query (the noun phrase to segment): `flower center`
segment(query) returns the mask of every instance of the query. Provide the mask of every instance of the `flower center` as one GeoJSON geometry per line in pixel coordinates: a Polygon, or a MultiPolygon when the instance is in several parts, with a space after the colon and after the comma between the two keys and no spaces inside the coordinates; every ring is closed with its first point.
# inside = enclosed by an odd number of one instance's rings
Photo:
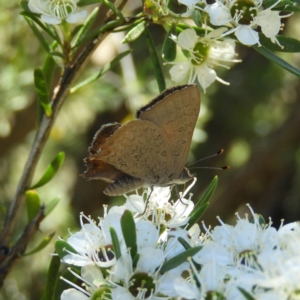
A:
{"type": "Polygon", "coordinates": [[[250,25],[252,22],[254,17],[257,16],[257,9],[255,4],[250,0],[237,0],[232,6],[230,11],[231,15],[236,22],[242,25],[250,25]]]}
{"type": "Polygon", "coordinates": [[[148,276],[148,274],[146,273],[136,273],[130,278],[131,285],[129,288],[129,290],[133,296],[142,295],[140,294],[144,295],[144,299],[150,297],[153,293],[155,289],[155,285],[152,277],[148,276]]]}
{"type": "Polygon", "coordinates": [[[191,61],[191,63],[195,65],[199,65],[201,64],[208,58],[210,50],[210,44],[204,40],[203,40],[196,43],[194,48],[193,49],[193,57],[191,61]]]}
{"type": "Polygon", "coordinates": [[[113,260],[115,257],[115,255],[111,248],[113,247],[110,245],[106,246],[105,248],[101,248],[99,252],[98,253],[98,257],[101,262],[105,262],[113,260]]]}
{"type": "Polygon", "coordinates": [[[206,295],[205,300],[216,300],[214,299],[220,300],[224,300],[227,298],[224,295],[219,292],[215,291],[208,291],[206,295]]]}
{"type": "Polygon", "coordinates": [[[239,257],[239,260],[242,265],[244,265],[259,269],[260,267],[259,263],[257,261],[257,254],[255,251],[251,250],[246,250],[238,254],[239,257]]]}
{"type": "Polygon", "coordinates": [[[66,18],[77,9],[77,6],[75,2],[71,0],[48,0],[48,5],[49,13],[54,16],[60,19],[64,19],[66,18]]]}

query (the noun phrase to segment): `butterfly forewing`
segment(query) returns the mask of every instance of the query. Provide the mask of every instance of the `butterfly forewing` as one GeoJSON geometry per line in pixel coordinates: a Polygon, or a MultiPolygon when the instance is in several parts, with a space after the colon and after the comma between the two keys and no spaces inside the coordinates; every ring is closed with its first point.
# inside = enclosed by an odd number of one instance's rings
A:
{"type": "Polygon", "coordinates": [[[185,85],[168,90],[146,106],[140,109],[137,115],[139,119],[147,120],[156,124],[164,133],[167,139],[168,147],[173,159],[173,178],[177,178],[183,169],[186,162],[195,125],[199,114],[200,106],[200,96],[199,91],[196,85],[185,85]]]}
{"type": "Polygon", "coordinates": [[[123,194],[143,186],[164,186],[184,183],[190,180],[192,176],[185,167],[193,132],[198,116],[200,108],[200,95],[198,89],[194,84],[175,87],[167,90],[147,105],[140,109],[137,114],[137,119],[122,125],[115,123],[103,125],[96,135],[90,148],[90,156],[85,160],[88,168],[82,177],[93,179],[101,179],[111,183],[104,191],[109,195],[118,195],[123,194]]]}
{"type": "Polygon", "coordinates": [[[125,173],[134,177],[143,179],[146,183],[154,185],[167,181],[173,166],[173,160],[164,134],[156,124],[145,120],[134,120],[127,123],[117,130],[112,137],[107,140],[102,150],[97,154],[94,157],[111,165],[125,173]]]}

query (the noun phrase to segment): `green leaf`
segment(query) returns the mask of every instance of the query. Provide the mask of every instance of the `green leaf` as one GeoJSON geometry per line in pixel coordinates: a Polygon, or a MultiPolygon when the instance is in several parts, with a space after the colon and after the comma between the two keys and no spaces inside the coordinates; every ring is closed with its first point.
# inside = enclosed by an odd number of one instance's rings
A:
{"type": "Polygon", "coordinates": [[[276,37],[279,42],[284,48],[280,47],[277,43],[272,43],[272,41],[264,35],[261,33],[259,33],[259,40],[262,45],[272,51],[287,52],[291,53],[296,52],[300,52],[300,41],[290,37],[284,36],[279,36],[281,35],[276,36],[276,37]]]}
{"type": "Polygon", "coordinates": [[[44,174],[41,178],[31,189],[40,187],[44,185],[50,181],[55,175],[61,166],[63,162],[65,157],[65,153],[63,152],[61,152],[57,154],[57,155],[53,160],[50,165],[49,164],[44,174]]]}
{"type": "Polygon", "coordinates": [[[55,208],[58,203],[59,203],[60,199],[59,197],[56,197],[47,204],[46,203],[45,212],[45,216],[48,216],[53,209],[55,208]]]}
{"type": "MultiPolygon", "coordinates": [[[[276,6],[272,8],[272,10],[277,11],[287,12],[300,11],[300,7],[296,5],[300,3],[296,1],[285,0],[281,0],[276,6]]],[[[271,7],[273,5],[279,1],[273,0],[267,0],[263,2],[263,5],[264,9],[271,7]]]]}
{"type": "Polygon", "coordinates": [[[59,277],[60,259],[60,257],[56,255],[54,256],[52,256],[51,262],[49,267],[47,277],[47,281],[44,295],[42,299],[43,300],[54,300],[55,298],[55,293],[59,277]]]}
{"type": "Polygon", "coordinates": [[[135,269],[137,266],[138,262],[140,258],[140,255],[137,253],[133,259],[132,262],[132,267],[135,269]]]}
{"type": "Polygon", "coordinates": [[[178,240],[181,244],[186,250],[191,248],[191,247],[187,241],[181,237],[178,237],[178,240]]]}
{"type": "Polygon", "coordinates": [[[73,253],[77,253],[75,249],[70,245],[66,242],[62,240],[59,240],[55,242],[55,250],[59,257],[62,259],[65,255],[69,254],[66,250],[73,253]]]}
{"type": "Polygon", "coordinates": [[[81,42],[87,35],[91,29],[97,17],[99,9],[100,8],[96,7],[86,20],[83,25],[78,32],[78,33],[73,43],[74,44],[74,48],[77,48],[78,46],[81,42]]]}
{"type": "Polygon", "coordinates": [[[218,182],[218,178],[216,175],[208,187],[205,192],[199,200],[195,206],[189,217],[190,217],[188,228],[188,229],[192,227],[199,219],[203,214],[207,208],[209,204],[208,202],[215,190],[218,182]]]}
{"type": "Polygon", "coordinates": [[[202,26],[202,19],[201,12],[197,9],[196,8],[193,12],[192,16],[193,20],[198,27],[201,28],[202,26]]]}
{"type": "Polygon", "coordinates": [[[45,39],[42,34],[35,25],[36,24],[42,29],[59,44],[61,45],[61,41],[59,35],[56,30],[55,27],[48,24],[45,25],[35,14],[31,12],[24,11],[20,13],[20,14],[24,16],[25,20],[27,21],[29,25],[37,36],[40,41],[48,53],[49,51],[49,45],[47,41],[45,39]],[[32,24],[35,28],[34,28],[30,25],[32,24]],[[31,23],[28,22],[30,21],[31,23]]]}
{"type": "Polygon", "coordinates": [[[183,31],[187,29],[193,28],[196,31],[197,35],[201,37],[205,36],[206,33],[206,29],[197,27],[195,26],[190,26],[187,24],[183,23],[179,23],[176,28],[177,34],[177,35],[183,31]]]}
{"type": "Polygon", "coordinates": [[[183,252],[170,259],[163,264],[161,270],[160,268],[160,273],[163,274],[168,271],[173,269],[177,267],[183,263],[186,262],[189,257],[192,257],[201,250],[202,246],[198,246],[196,247],[190,248],[183,252]]]}
{"type": "Polygon", "coordinates": [[[65,55],[62,53],[58,51],[51,51],[48,53],[52,56],[55,56],[65,59],[65,55]]]}
{"type": "Polygon", "coordinates": [[[102,2],[101,0],[81,0],[76,4],[80,7],[81,6],[91,5],[89,4],[94,4],[102,2]]]}
{"type": "Polygon", "coordinates": [[[35,87],[38,97],[39,104],[44,108],[45,115],[46,114],[49,118],[52,114],[52,108],[50,102],[49,90],[48,87],[46,77],[44,73],[41,68],[36,68],[34,71],[34,79],[35,87]]]}
{"type": "Polygon", "coordinates": [[[147,27],[146,27],[144,32],[146,39],[147,44],[151,59],[154,71],[154,72],[158,86],[160,92],[164,91],[166,88],[166,84],[163,72],[160,61],[158,55],[156,51],[156,47],[153,40],[147,27]]]}
{"type": "Polygon", "coordinates": [[[142,21],[130,30],[125,37],[121,42],[123,44],[131,42],[137,39],[144,31],[146,27],[146,22],[144,21],[142,21]]]}
{"type": "Polygon", "coordinates": [[[289,5],[282,7],[278,8],[274,8],[273,10],[277,10],[283,12],[298,12],[300,11],[300,7],[298,6],[290,5],[289,5]]]}
{"type": "Polygon", "coordinates": [[[196,213],[195,213],[191,216],[190,217],[188,224],[187,230],[188,229],[190,229],[194,224],[198,222],[207,209],[209,205],[209,201],[208,203],[206,203],[201,206],[197,209],[196,213]]]}
{"type": "Polygon", "coordinates": [[[112,227],[110,227],[110,233],[111,237],[114,250],[115,256],[116,254],[116,259],[118,260],[121,256],[121,250],[119,240],[116,232],[114,228],[112,227]]]}
{"type": "Polygon", "coordinates": [[[123,214],[121,218],[121,227],[126,246],[130,249],[130,253],[133,260],[137,253],[137,244],[136,229],[134,219],[132,214],[130,211],[126,210],[123,214]]]}
{"type": "Polygon", "coordinates": [[[238,287],[239,290],[245,298],[247,300],[256,300],[256,298],[255,298],[249,293],[244,289],[240,287],[238,287]]]}
{"type": "MultiPolygon", "coordinates": [[[[47,54],[45,61],[42,67],[41,77],[42,75],[45,82],[45,90],[50,91],[52,84],[54,73],[55,70],[57,66],[55,61],[51,55],[47,54]]],[[[43,103],[41,98],[43,98],[42,94],[41,96],[38,95],[38,103],[37,101],[38,107],[38,123],[40,124],[44,115],[44,114],[47,110],[48,114],[51,114],[52,109],[50,105],[51,101],[50,100],[50,94],[48,95],[49,103],[46,103],[43,107],[43,103]]],[[[57,46],[57,42],[55,40],[51,46],[51,48],[53,48],[57,46]]]]}
{"type": "Polygon", "coordinates": [[[124,21],[124,17],[122,13],[120,13],[122,12],[118,10],[113,3],[107,0],[102,0],[101,2],[114,12],[119,18],[120,20],[124,21]]]}
{"type": "Polygon", "coordinates": [[[42,34],[31,19],[28,17],[24,16],[25,19],[32,30],[33,32],[36,36],[45,50],[49,53],[50,52],[50,48],[48,43],[45,39],[42,34]]]}
{"type": "Polygon", "coordinates": [[[252,46],[255,50],[267,58],[280,66],[291,73],[297,76],[298,77],[300,77],[300,71],[276,55],[271,51],[265,47],[263,46],[259,46],[255,45],[253,46],[252,46]]]}
{"type": "Polygon", "coordinates": [[[28,223],[36,216],[40,209],[41,203],[40,198],[37,192],[33,190],[29,190],[25,192],[25,198],[27,214],[28,223]]]}
{"type": "Polygon", "coordinates": [[[24,256],[28,256],[36,253],[40,251],[46,247],[51,241],[53,237],[55,234],[55,232],[52,233],[48,236],[43,239],[36,248],[35,248],[29,252],[25,253],[24,256]]]}
{"type": "Polygon", "coordinates": [[[176,35],[176,25],[174,24],[173,23],[170,29],[167,34],[163,44],[162,51],[162,56],[164,60],[170,62],[170,61],[174,61],[176,57],[177,47],[176,42],[170,37],[173,35],[177,36],[176,35]]]}
{"type": "Polygon", "coordinates": [[[102,34],[105,32],[107,32],[111,31],[119,26],[123,24],[123,21],[119,19],[111,21],[109,21],[103,25],[95,29],[85,36],[81,41],[81,43],[82,43],[91,39],[93,39],[102,34]]]}
{"type": "Polygon", "coordinates": [[[108,71],[118,64],[121,59],[130,53],[131,53],[131,50],[128,50],[121,53],[109,63],[105,64],[105,65],[100,71],[98,74],[94,75],[80,83],[74,87],[70,89],[70,93],[73,93],[90,83],[91,83],[97,80],[101,77],[108,71]]]}
{"type": "Polygon", "coordinates": [[[21,1],[20,3],[20,7],[26,12],[32,13],[31,12],[28,6],[28,1],[21,1]]]}

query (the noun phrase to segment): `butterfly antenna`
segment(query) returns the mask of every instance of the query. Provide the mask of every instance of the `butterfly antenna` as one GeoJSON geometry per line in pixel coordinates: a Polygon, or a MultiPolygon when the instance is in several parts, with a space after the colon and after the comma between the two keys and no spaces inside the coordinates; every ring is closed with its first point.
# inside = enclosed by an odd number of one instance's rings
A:
{"type": "MultiPolygon", "coordinates": [[[[210,158],[217,156],[223,153],[224,151],[225,150],[221,149],[219,151],[213,154],[203,158],[192,163],[188,165],[188,167],[195,164],[199,162],[207,159],[210,158]]],[[[223,167],[220,168],[223,169],[223,167]]]]}
{"type": "Polygon", "coordinates": [[[230,169],[230,166],[225,166],[221,167],[195,167],[189,168],[190,170],[193,169],[210,169],[219,170],[223,170],[230,169]]]}

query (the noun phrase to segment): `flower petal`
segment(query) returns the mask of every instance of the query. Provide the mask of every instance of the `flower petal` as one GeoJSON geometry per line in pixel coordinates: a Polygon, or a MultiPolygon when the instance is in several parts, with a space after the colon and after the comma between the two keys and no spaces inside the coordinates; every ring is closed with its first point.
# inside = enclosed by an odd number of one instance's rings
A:
{"type": "Polygon", "coordinates": [[[235,34],[238,39],[242,44],[247,45],[253,45],[259,43],[259,37],[258,32],[254,31],[251,27],[243,25],[239,25],[241,26],[238,26],[235,32],[235,34]]]}
{"type": "Polygon", "coordinates": [[[66,21],[69,23],[73,23],[71,24],[75,23],[80,20],[84,20],[87,16],[87,12],[86,10],[83,10],[79,11],[69,15],[66,19],[66,21]]]}

